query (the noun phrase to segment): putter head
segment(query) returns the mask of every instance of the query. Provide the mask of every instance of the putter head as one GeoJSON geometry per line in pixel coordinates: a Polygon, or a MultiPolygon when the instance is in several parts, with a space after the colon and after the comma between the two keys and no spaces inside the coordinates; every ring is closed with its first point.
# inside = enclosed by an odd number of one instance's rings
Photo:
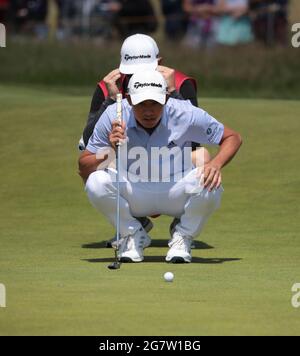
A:
{"type": "Polygon", "coordinates": [[[115,253],[115,261],[108,266],[109,269],[113,270],[120,269],[121,264],[119,260],[118,253],[118,248],[116,248],[114,249],[115,253]]]}
{"type": "Polygon", "coordinates": [[[120,263],[118,262],[115,262],[111,263],[109,266],[108,264],[108,269],[114,270],[119,269],[120,269],[120,263]]]}

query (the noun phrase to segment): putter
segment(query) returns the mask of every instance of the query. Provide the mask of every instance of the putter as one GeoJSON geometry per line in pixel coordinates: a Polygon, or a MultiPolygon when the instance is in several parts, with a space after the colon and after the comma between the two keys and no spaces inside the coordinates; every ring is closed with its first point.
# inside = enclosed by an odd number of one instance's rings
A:
{"type": "MultiPolygon", "coordinates": [[[[119,251],[120,229],[120,174],[119,176],[120,170],[120,151],[121,145],[119,141],[117,144],[117,153],[116,157],[117,163],[117,220],[117,225],[116,230],[117,242],[115,248],[114,246],[115,256],[115,261],[108,266],[109,269],[120,269],[121,264],[119,258],[119,251]]],[[[122,123],[122,94],[117,94],[117,119],[119,122],[121,126],[122,123]]]]}

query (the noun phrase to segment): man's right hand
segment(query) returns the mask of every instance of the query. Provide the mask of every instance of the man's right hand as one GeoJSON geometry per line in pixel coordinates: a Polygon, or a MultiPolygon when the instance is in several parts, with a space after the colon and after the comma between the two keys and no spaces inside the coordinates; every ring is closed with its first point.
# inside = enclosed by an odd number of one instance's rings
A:
{"type": "Polygon", "coordinates": [[[123,121],[121,125],[117,120],[112,123],[112,130],[109,136],[109,140],[113,148],[116,149],[117,144],[119,141],[122,145],[122,142],[126,140],[125,130],[126,128],[126,123],[123,121]]]}
{"type": "Polygon", "coordinates": [[[105,84],[108,91],[108,95],[111,99],[116,100],[116,94],[118,94],[120,92],[118,87],[117,85],[117,81],[121,78],[121,74],[119,70],[120,69],[115,69],[106,76],[103,80],[105,84]]]}

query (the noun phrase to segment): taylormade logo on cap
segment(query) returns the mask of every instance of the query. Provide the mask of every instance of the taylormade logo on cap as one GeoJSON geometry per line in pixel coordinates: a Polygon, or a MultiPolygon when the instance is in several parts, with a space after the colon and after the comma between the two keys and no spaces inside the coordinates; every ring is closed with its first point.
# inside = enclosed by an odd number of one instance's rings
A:
{"type": "Polygon", "coordinates": [[[162,84],[158,83],[143,83],[138,82],[134,83],[134,88],[136,89],[140,88],[149,87],[149,86],[162,88],[163,87],[162,84]]]}
{"type": "Polygon", "coordinates": [[[157,46],[154,45],[155,41],[148,36],[140,34],[136,34],[129,37],[125,40],[122,46],[121,51],[121,61],[119,69],[121,73],[126,74],[133,74],[137,72],[137,71],[154,70],[158,67],[157,50],[157,46]]]}
{"type": "Polygon", "coordinates": [[[163,105],[166,103],[167,84],[162,74],[155,70],[150,71],[138,72],[131,77],[128,87],[132,105],[136,105],[144,101],[149,100],[153,100],[163,105]]]}
{"type": "Polygon", "coordinates": [[[125,54],[124,58],[126,61],[131,60],[144,59],[151,58],[151,55],[150,54],[146,55],[139,55],[131,56],[127,54],[125,54]]]}

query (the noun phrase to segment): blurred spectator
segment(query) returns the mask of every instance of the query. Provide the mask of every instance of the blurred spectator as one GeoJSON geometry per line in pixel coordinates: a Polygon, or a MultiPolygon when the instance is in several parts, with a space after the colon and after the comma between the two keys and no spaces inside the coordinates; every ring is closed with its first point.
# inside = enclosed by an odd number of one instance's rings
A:
{"type": "Polygon", "coordinates": [[[288,41],[288,14],[289,0],[251,0],[251,6],[253,23],[253,27],[256,39],[263,42],[267,45],[271,45],[275,44],[286,45],[288,41]]]}
{"type": "Polygon", "coordinates": [[[16,32],[18,33],[22,31],[29,32],[33,31],[37,36],[39,38],[45,38],[47,35],[47,27],[45,22],[47,14],[47,0],[11,0],[11,12],[13,17],[14,27],[16,32]]]}
{"type": "Polygon", "coordinates": [[[249,9],[249,0],[217,0],[217,12],[220,16],[218,26],[217,35],[216,39],[218,44],[231,46],[236,45],[249,43],[253,41],[253,36],[252,32],[251,23],[248,15],[249,9]]]}
{"type": "Polygon", "coordinates": [[[113,37],[114,28],[116,27],[119,13],[122,7],[120,1],[112,0],[99,0],[96,4],[93,10],[92,16],[97,24],[97,29],[95,34],[99,35],[105,39],[109,39],[113,37]]]}
{"type": "MultiPolygon", "coordinates": [[[[57,0],[57,3],[60,10],[60,16],[65,19],[69,19],[74,18],[75,15],[78,7],[76,3],[78,3],[78,0],[77,2],[73,0],[57,0]]],[[[81,3],[80,6],[81,8],[81,3]]]]}
{"type": "Polygon", "coordinates": [[[46,21],[48,6],[48,1],[46,0],[30,0],[29,2],[28,0],[29,21],[31,21],[32,25],[33,25],[33,29],[38,39],[43,39],[47,38],[48,33],[46,21]]]}
{"type": "Polygon", "coordinates": [[[183,10],[182,0],[161,0],[161,6],[165,19],[165,34],[169,40],[177,40],[185,34],[187,26],[187,20],[186,15],[183,10]]]}
{"type": "Polygon", "coordinates": [[[17,33],[22,32],[28,20],[28,17],[29,13],[27,5],[28,1],[26,0],[11,0],[11,5],[10,7],[14,30],[17,33]]]}
{"type": "Polygon", "coordinates": [[[191,47],[196,48],[201,47],[206,48],[210,48],[215,45],[216,21],[214,14],[215,5],[217,0],[183,0],[183,5],[184,11],[189,15],[188,26],[187,31],[185,39],[185,44],[191,47]]]}
{"type": "Polygon", "coordinates": [[[85,27],[87,22],[84,18],[87,7],[84,7],[85,0],[56,0],[59,10],[59,26],[57,34],[57,38],[61,40],[69,38],[76,34],[81,34],[84,30],[84,25],[85,27]]]}
{"type": "Polygon", "coordinates": [[[8,18],[9,4],[9,0],[0,0],[0,23],[2,23],[6,24],[7,16],[8,18]]]}
{"type": "MultiPolygon", "coordinates": [[[[178,41],[183,35],[186,44],[194,48],[212,48],[218,44],[225,45],[235,45],[252,42],[253,38],[251,27],[250,14],[256,39],[268,45],[279,44],[284,45],[288,43],[288,12],[289,0],[160,0],[161,8],[165,18],[165,33],[168,39],[178,41]]],[[[157,30],[158,23],[151,0],[0,0],[0,22],[12,24],[16,33],[35,34],[39,39],[50,38],[64,39],[84,34],[111,39],[117,30],[122,39],[136,33],[150,34],[157,30]]]]}
{"type": "Polygon", "coordinates": [[[138,33],[142,33],[147,34],[155,32],[158,26],[158,22],[152,5],[150,0],[121,0],[122,7],[119,13],[118,28],[120,36],[123,39],[133,34],[138,33]]]}
{"type": "Polygon", "coordinates": [[[120,0],[56,0],[59,6],[60,12],[60,24],[57,36],[58,39],[65,39],[73,36],[74,35],[80,35],[84,34],[92,36],[100,36],[107,39],[112,37],[113,30],[116,24],[118,13],[121,8],[120,0]]]}

